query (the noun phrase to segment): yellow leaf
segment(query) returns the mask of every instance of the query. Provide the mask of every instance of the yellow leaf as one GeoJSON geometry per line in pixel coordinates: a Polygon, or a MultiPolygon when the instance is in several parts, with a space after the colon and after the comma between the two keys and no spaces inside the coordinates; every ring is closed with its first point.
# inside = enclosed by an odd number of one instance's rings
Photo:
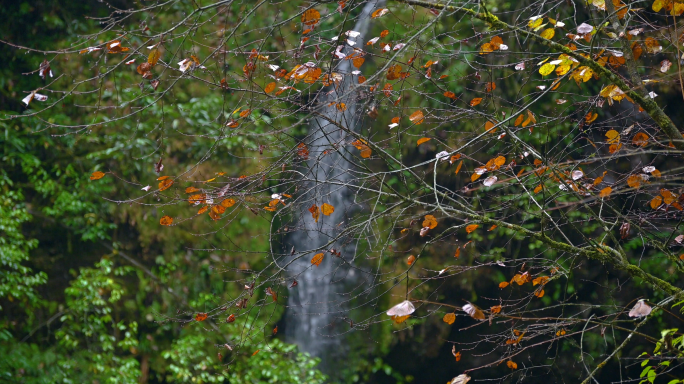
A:
{"type": "Polygon", "coordinates": [[[428,138],[424,137],[420,139],[417,142],[417,146],[418,146],[426,142],[431,140],[431,138],[428,138]]]}
{"type": "Polygon", "coordinates": [[[322,213],[327,216],[331,215],[334,211],[335,209],[332,205],[325,203],[324,203],[321,208],[322,213]]]}
{"type": "Polygon", "coordinates": [[[536,28],[540,26],[543,22],[543,18],[541,17],[540,17],[535,20],[530,20],[528,23],[528,27],[532,28],[536,28]]]}
{"type": "Polygon", "coordinates": [[[547,28],[549,29],[545,29],[540,35],[541,37],[545,39],[549,39],[549,40],[553,38],[555,34],[555,30],[552,28],[547,28]]]}
{"type": "Polygon", "coordinates": [[[608,139],[608,143],[611,144],[615,144],[619,142],[620,141],[620,137],[619,133],[615,130],[609,130],[605,135],[608,139]]]}
{"type": "Polygon", "coordinates": [[[148,63],[152,65],[152,66],[156,65],[156,64],[160,58],[161,54],[159,50],[160,49],[154,48],[150,53],[148,56],[148,63]]]}
{"type": "Polygon", "coordinates": [[[553,72],[556,66],[553,64],[547,63],[543,65],[540,67],[539,72],[542,76],[546,76],[553,72]]]}

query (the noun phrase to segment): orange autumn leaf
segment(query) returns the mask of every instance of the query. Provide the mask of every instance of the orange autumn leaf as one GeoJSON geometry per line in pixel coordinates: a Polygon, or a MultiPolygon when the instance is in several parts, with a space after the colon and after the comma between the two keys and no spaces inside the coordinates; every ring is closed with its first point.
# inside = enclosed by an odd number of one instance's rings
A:
{"type": "Polygon", "coordinates": [[[586,124],[590,124],[596,120],[598,116],[597,113],[595,113],[589,112],[585,117],[585,122],[586,124]]]}
{"type": "Polygon", "coordinates": [[[203,203],[206,199],[206,194],[196,194],[188,197],[188,201],[189,203],[194,205],[203,203]]]}
{"type": "Polygon", "coordinates": [[[480,98],[475,98],[471,100],[470,105],[472,107],[479,105],[482,101],[484,99],[480,98]]]}
{"type": "Polygon", "coordinates": [[[505,288],[510,284],[506,281],[504,281],[499,283],[499,288],[503,289],[504,288],[505,288]]]}
{"type": "Polygon", "coordinates": [[[365,83],[366,79],[366,77],[361,75],[359,75],[358,78],[358,83],[361,84],[365,83]]]}
{"type": "Polygon", "coordinates": [[[364,145],[361,150],[360,152],[360,156],[363,158],[370,158],[372,151],[370,148],[370,147],[364,145]]]}
{"type": "Polygon", "coordinates": [[[409,116],[409,120],[416,125],[417,125],[421,124],[424,120],[424,115],[422,111],[420,109],[409,116]]]}
{"type": "Polygon", "coordinates": [[[472,224],[467,226],[466,227],[466,232],[469,234],[475,231],[479,226],[478,224],[472,224]]]}
{"type": "Polygon", "coordinates": [[[375,10],[371,15],[372,18],[376,18],[384,16],[385,14],[389,12],[389,9],[385,8],[382,8],[375,10]]]}
{"type": "Polygon", "coordinates": [[[420,139],[417,142],[417,146],[418,146],[426,142],[431,140],[431,138],[424,137],[420,139]]]}
{"type": "Polygon", "coordinates": [[[514,126],[518,126],[522,123],[524,119],[524,115],[522,114],[520,114],[516,119],[514,123],[514,126]]]}
{"type": "Polygon", "coordinates": [[[463,160],[461,160],[457,166],[456,169],[455,174],[458,174],[463,164],[463,160]]]}
{"type": "Polygon", "coordinates": [[[241,111],[239,115],[242,119],[243,118],[250,115],[251,113],[251,109],[248,109],[241,111]]]}
{"type": "Polygon", "coordinates": [[[318,23],[321,17],[320,12],[319,12],[315,9],[312,8],[307,10],[302,14],[301,18],[301,22],[306,25],[310,26],[315,24],[318,23]]]}
{"type": "Polygon", "coordinates": [[[462,356],[460,351],[455,354],[454,355],[455,359],[457,362],[460,361],[460,360],[462,356]]]}
{"type": "Polygon", "coordinates": [[[276,83],[274,82],[268,83],[264,90],[266,94],[267,93],[271,93],[276,87],[276,83]]]}
{"type": "Polygon", "coordinates": [[[212,212],[216,214],[216,215],[220,215],[224,213],[225,213],[226,208],[220,205],[216,205],[212,207],[212,212]]]}
{"type": "Polygon", "coordinates": [[[622,143],[618,144],[611,144],[609,147],[609,153],[612,154],[616,153],[622,146],[622,143]]]}
{"type": "Polygon", "coordinates": [[[251,355],[254,356],[261,351],[258,349],[251,355]]]}
{"type": "Polygon", "coordinates": [[[206,206],[202,207],[199,211],[198,209],[197,215],[200,215],[207,211],[209,208],[209,206],[206,206]]]}
{"type": "Polygon", "coordinates": [[[541,184],[536,187],[535,186],[534,193],[537,194],[542,191],[543,187],[541,184]]]}
{"type": "Polygon", "coordinates": [[[407,264],[410,266],[414,263],[416,259],[414,255],[410,255],[407,260],[407,264]]]}
{"type": "Polygon", "coordinates": [[[164,215],[160,220],[160,224],[166,226],[168,226],[172,224],[174,219],[167,215],[164,215]]]}
{"type": "Polygon", "coordinates": [[[235,204],[235,200],[231,198],[226,198],[228,199],[225,199],[220,203],[222,207],[228,208],[234,205],[235,204]]]}
{"type": "Polygon", "coordinates": [[[543,297],[545,292],[543,289],[539,289],[541,290],[535,291],[534,295],[539,298],[543,297]]]}
{"type": "Polygon", "coordinates": [[[309,151],[307,147],[304,143],[300,143],[297,147],[297,152],[299,156],[305,160],[307,160],[309,155],[309,151]]]}
{"type": "Polygon", "coordinates": [[[677,197],[676,195],[669,191],[665,189],[661,189],[660,192],[664,203],[669,205],[676,201],[677,197]]]}
{"type": "Polygon", "coordinates": [[[445,91],[443,95],[451,99],[456,99],[456,97],[455,93],[450,91],[445,91]]]}
{"type": "Polygon", "coordinates": [[[642,132],[637,132],[632,139],[632,144],[635,146],[643,147],[647,145],[648,145],[649,137],[648,135],[642,132]]]}
{"type": "Polygon", "coordinates": [[[336,109],[339,111],[346,111],[347,108],[345,103],[337,103],[336,105],[336,109]]]}
{"type": "Polygon", "coordinates": [[[458,259],[459,258],[461,249],[459,248],[457,248],[456,253],[455,251],[454,257],[458,259]]]}
{"type": "Polygon", "coordinates": [[[511,369],[517,369],[517,363],[514,362],[509,360],[507,363],[507,367],[511,369]]]}
{"type": "Polygon", "coordinates": [[[317,224],[320,214],[319,207],[314,204],[308,209],[317,224]]]}
{"type": "Polygon", "coordinates": [[[334,211],[335,210],[334,206],[333,206],[329,204],[325,203],[321,206],[321,210],[323,214],[327,216],[331,215],[334,211]]]}
{"type": "Polygon", "coordinates": [[[383,30],[380,35],[381,38],[384,38],[385,37],[390,33],[389,30],[383,30]]]}
{"type": "Polygon", "coordinates": [[[451,325],[455,322],[456,317],[454,313],[448,313],[443,317],[443,321],[448,324],[451,325]]]}
{"type": "Polygon", "coordinates": [[[90,180],[98,180],[105,176],[105,173],[98,171],[95,172],[94,171],[90,177],[90,180]]]}
{"type": "Polygon", "coordinates": [[[492,306],[490,310],[491,313],[493,314],[497,314],[501,312],[502,307],[499,305],[495,306],[492,306]]]}
{"type": "Polygon", "coordinates": [[[499,36],[495,36],[490,39],[490,43],[493,49],[496,50],[500,49],[500,48],[503,43],[503,41],[501,37],[499,36]]]}
{"type": "Polygon", "coordinates": [[[486,84],[486,92],[491,92],[496,89],[496,84],[493,82],[489,82],[487,83],[486,84]]]}
{"type": "Polygon", "coordinates": [[[159,191],[163,191],[169,188],[173,185],[174,181],[170,179],[165,179],[160,182],[158,186],[159,187],[159,191]]]}
{"type": "Polygon", "coordinates": [[[612,189],[611,187],[607,187],[603,189],[602,189],[599,194],[599,197],[606,197],[612,193],[612,189]]]}
{"type": "Polygon", "coordinates": [[[438,223],[436,219],[433,215],[426,215],[424,220],[422,224],[422,227],[429,227],[430,229],[434,229],[437,225],[438,223]]]}
{"type": "Polygon", "coordinates": [[[492,231],[497,228],[497,225],[492,225],[488,230],[488,231],[492,231]]]}
{"type": "Polygon", "coordinates": [[[655,210],[656,209],[661,205],[662,205],[663,200],[661,196],[657,196],[651,200],[650,203],[651,208],[655,210]]]}
{"type": "Polygon", "coordinates": [[[190,186],[185,189],[185,193],[192,193],[200,191],[198,188],[190,186]]]}
{"type": "Polygon", "coordinates": [[[207,319],[208,315],[207,313],[197,313],[195,316],[195,320],[199,322],[203,321],[207,319]]]}
{"type": "Polygon", "coordinates": [[[314,256],[311,260],[311,264],[314,265],[319,266],[323,260],[324,256],[324,253],[319,253],[315,255],[314,256]]]}
{"type": "Polygon", "coordinates": [[[357,68],[360,68],[365,61],[365,59],[361,57],[357,57],[352,60],[353,65],[357,68]]]}

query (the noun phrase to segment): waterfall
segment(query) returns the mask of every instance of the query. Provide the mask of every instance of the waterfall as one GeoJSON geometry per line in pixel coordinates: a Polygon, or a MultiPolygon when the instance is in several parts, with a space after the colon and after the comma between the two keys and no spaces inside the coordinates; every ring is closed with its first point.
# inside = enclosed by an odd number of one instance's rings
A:
{"type": "MultiPolygon", "coordinates": [[[[354,139],[324,118],[315,117],[310,121],[308,143],[310,160],[307,165],[306,177],[317,181],[305,186],[306,194],[297,200],[308,202],[308,207],[300,204],[297,230],[290,235],[284,244],[288,253],[293,246],[297,255],[305,254],[288,267],[289,274],[296,277],[299,285],[289,290],[288,307],[285,316],[285,340],[298,345],[299,349],[321,359],[319,369],[332,376],[344,362],[345,349],[339,337],[333,336],[343,327],[349,329],[344,302],[349,298],[341,294],[354,280],[354,268],[339,268],[341,260],[327,251],[331,248],[341,252],[341,258],[351,262],[355,252],[353,241],[346,245],[339,242],[318,252],[326,252],[323,261],[318,267],[310,265],[316,249],[325,245],[345,228],[345,223],[353,208],[354,192],[344,185],[353,181],[349,163],[336,151],[331,151],[333,144],[343,143],[348,146],[354,139]],[[319,223],[315,223],[307,209],[315,202],[319,206],[324,203],[334,206],[336,210],[329,216],[320,215],[319,223]],[[321,155],[327,149],[329,154],[321,155]]],[[[346,75],[337,88],[329,87],[322,91],[320,95],[330,94],[319,98],[319,105],[326,105],[333,99],[346,104],[346,111],[342,112],[333,107],[321,110],[330,119],[343,125],[350,130],[357,130],[362,112],[357,114],[359,94],[349,91],[352,87],[352,60],[341,60],[334,71],[346,75]]],[[[363,46],[373,11],[383,4],[385,0],[370,0],[363,8],[352,30],[360,33],[355,39],[357,46],[363,46]]],[[[345,53],[349,54],[352,50],[347,45],[345,53]]]]}

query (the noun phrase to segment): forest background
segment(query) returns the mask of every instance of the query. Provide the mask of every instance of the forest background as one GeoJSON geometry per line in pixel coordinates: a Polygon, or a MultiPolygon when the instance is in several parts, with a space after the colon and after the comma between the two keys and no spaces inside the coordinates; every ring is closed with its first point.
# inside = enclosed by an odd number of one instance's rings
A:
{"type": "MultiPolygon", "coordinates": [[[[17,46],[49,51],[64,48],[103,28],[98,18],[109,16],[113,8],[125,9],[141,6],[139,0],[85,1],[2,1],[0,35],[7,44],[0,44],[0,90],[0,254],[0,380],[21,383],[169,383],[173,382],[290,383],[355,382],[372,383],[445,382],[466,369],[466,361],[483,365],[487,356],[453,357],[451,340],[476,340],[477,336],[445,321],[442,316],[424,316],[399,325],[386,319],[344,334],[343,362],[302,354],[282,330],[287,329],[285,304],[241,318],[234,324],[176,320],[182,317],[193,319],[242,292],[240,282],[267,265],[268,242],[262,234],[270,231],[271,222],[246,210],[220,231],[212,232],[213,220],[193,220],[182,226],[160,226],[160,217],[182,208],[120,203],[132,192],[128,180],[156,180],[155,164],[163,157],[165,168],[180,170],[199,163],[217,142],[194,128],[208,126],[231,95],[190,81],[174,86],[172,104],[154,103],[142,116],[107,124],[109,106],[117,100],[117,92],[136,92],[139,79],[133,67],[98,85],[98,92],[83,96],[105,107],[84,115],[82,106],[65,103],[54,107],[49,114],[19,119],[7,117],[27,113],[22,91],[40,88],[45,82],[35,73],[46,56],[17,46]],[[233,334],[230,328],[249,323],[255,335],[233,334]],[[54,125],[85,125],[83,130],[68,133],[53,129],[54,125]],[[239,343],[245,352],[238,354],[225,349],[226,341],[239,343]],[[91,181],[93,171],[112,172],[117,176],[91,181]]],[[[571,265],[564,281],[550,284],[542,305],[573,298],[582,304],[632,305],[637,298],[663,299],[663,295],[594,259],[571,265]]],[[[548,348],[546,373],[559,382],[582,375],[584,359],[596,364],[610,354],[618,336],[603,329],[583,338],[567,338],[548,348]]],[[[646,324],[639,332],[653,336],[649,342],[635,342],[618,353],[632,363],[613,359],[596,376],[599,382],[625,374],[636,381],[651,377],[637,358],[653,352],[662,333],[664,339],[679,318],[662,316],[646,324]]],[[[257,173],[263,165],[249,160],[261,145],[254,137],[233,136],[221,139],[222,153],[201,164],[200,173],[208,178],[218,173],[237,175],[257,173]]],[[[465,300],[498,296],[505,274],[492,268],[473,268],[462,278],[441,282],[439,301],[460,304],[465,300]]],[[[529,238],[513,246],[502,234],[473,235],[474,239],[486,244],[486,250],[465,251],[457,261],[461,269],[480,264],[478,254],[501,255],[514,259],[543,246],[529,238]]],[[[676,266],[653,250],[641,265],[666,282],[682,285],[676,266]]],[[[673,121],[684,122],[681,90],[673,86],[658,88],[659,100],[673,121]]],[[[71,55],[59,59],[60,72],[77,72],[95,66],[88,55],[71,55]]],[[[523,2],[487,1],[505,22],[515,20],[523,2]]],[[[188,0],[156,18],[159,25],[169,25],[197,5],[188,0]]],[[[496,83],[501,99],[515,99],[523,87],[511,77],[496,83]]],[[[401,148],[401,155],[418,163],[435,157],[425,145],[401,148]]],[[[435,271],[454,259],[454,251],[442,252],[430,251],[427,266],[435,271]]],[[[302,3],[281,2],[262,18],[301,13],[302,3]]],[[[466,28],[471,23],[455,15],[434,22],[433,29],[466,28]]],[[[503,376],[506,383],[535,376],[513,376],[505,365],[489,368],[482,376],[503,376]]],[[[431,10],[394,3],[398,13],[428,18],[431,10]]],[[[249,2],[236,2],[228,17],[228,24],[249,10],[249,2]]],[[[267,113],[253,118],[256,132],[266,132],[272,123],[267,113]]],[[[383,312],[397,301],[385,296],[366,310],[383,312]]],[[[464,71],[463,61],[441,62],[443,73],[464,71]]],[[[589,215],[576,210],[571,219],[595,231],[589,215]]],[[[244,57],[224,62],[229,71],[242,72],[244,57]]],[[[288,137],[293,146],[307,134],[305,128],[297,128],[288,137]]],[[[642,249],[636,241],[626,245],[630,258],[638,258],[642,249]]],[[[588,83],[576,93],[598,94],[602,86],[588,83]]],[[[540,147],[556,139],[538,135],[529,140],[540,147]]],[[[396,278],[373,287],[378,290],[393,289],[396,278]]],[[[555,101],[539,105],[538,114],[556,107],[555,101]]],[[[405,266],[407,255],[403,253],[389,263],[405,266]]],[[[597,123],[621,112],[599,112],[597,123]]],[[[481,42],[474,31],[470,44],[476,52],[481,42]]],[[[392,32],[400,35],[413,28],[405,23],[392,32]]],[[[681,367],[660,380],[668,382],[682,372],[681,367]]],[[[462,187],[459,181],[444,182],[454,191],[462,187]]],[[[279,122],[284,127],[297,121],[296,115],[279,122]]],[[[264,302],[267,292],[255,293],[264,302]]],[[[456,94],[467,87],[457,84],[456,94]]]]}

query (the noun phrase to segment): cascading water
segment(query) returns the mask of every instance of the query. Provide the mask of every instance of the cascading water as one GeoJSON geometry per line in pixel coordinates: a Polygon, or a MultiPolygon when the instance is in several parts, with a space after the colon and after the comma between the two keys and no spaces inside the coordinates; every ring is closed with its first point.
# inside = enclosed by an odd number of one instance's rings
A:
{"type": "MultiPolygon", "coordinates": [[[[351,143],[354,139],[325,118],[313,118],[310,123],[308,143],[310,159],[305,177],[313,181],[308,184],[298,200],[317,204],[328,203],[336,208],[330,216],[322,216],[316,224],[307,210],[308,206],[299,206],[301,220],[297,225],[297,230],[288,237],[284,248],[293,247],[301,257],[290,265],[287,271],[297,279],[298,286],[290,290],[285,320],[287,341],[298,345],[300,350],[322,359],[318,368],[329,374],[339,371],[345,352],[339,337],[334,337],[337,327],[346,325],[344,303],[348,298],[340,293],[354,280],[354,270],[337,268],[340,263],[334,256],[327,252],[321,265],[313,268],[310,261],[316,250],[326,245],[345,228],[344,222],[353,206],[354,194],[346,185],[352,180],[349,163],[336,151],[330,151],[337,146],[351,143]],[[324,150],[328,150],[329,154],[322,156],[324,150]]],[[[319,105],[326,105],[332,100],[345,103],[347,109],[343,113],[334,108],[322,109],[328,119],[335,121],[353,131],[358,130],[359,118],[357,102],[359,95],[352,91],[352,60],[341,60],[334,71],[346,75],[338,86],[323,90],[322,94],[332,91],[329,95],[319,98],[319,105]]],[[[385,0],[372,0],[365,4],[352,30],[360,34],[352,39],[362,46],[369,27],[371,13],[383,4],[385,0]]],[[[341,252],[341,257],[348,261],[352,260],[355,250],[354,244],[337,243],[317,252],[322,252],[333,248],[341,252]]],[[[346,53],[350,54],[351,48],[346,46],[346,53]]]]}

